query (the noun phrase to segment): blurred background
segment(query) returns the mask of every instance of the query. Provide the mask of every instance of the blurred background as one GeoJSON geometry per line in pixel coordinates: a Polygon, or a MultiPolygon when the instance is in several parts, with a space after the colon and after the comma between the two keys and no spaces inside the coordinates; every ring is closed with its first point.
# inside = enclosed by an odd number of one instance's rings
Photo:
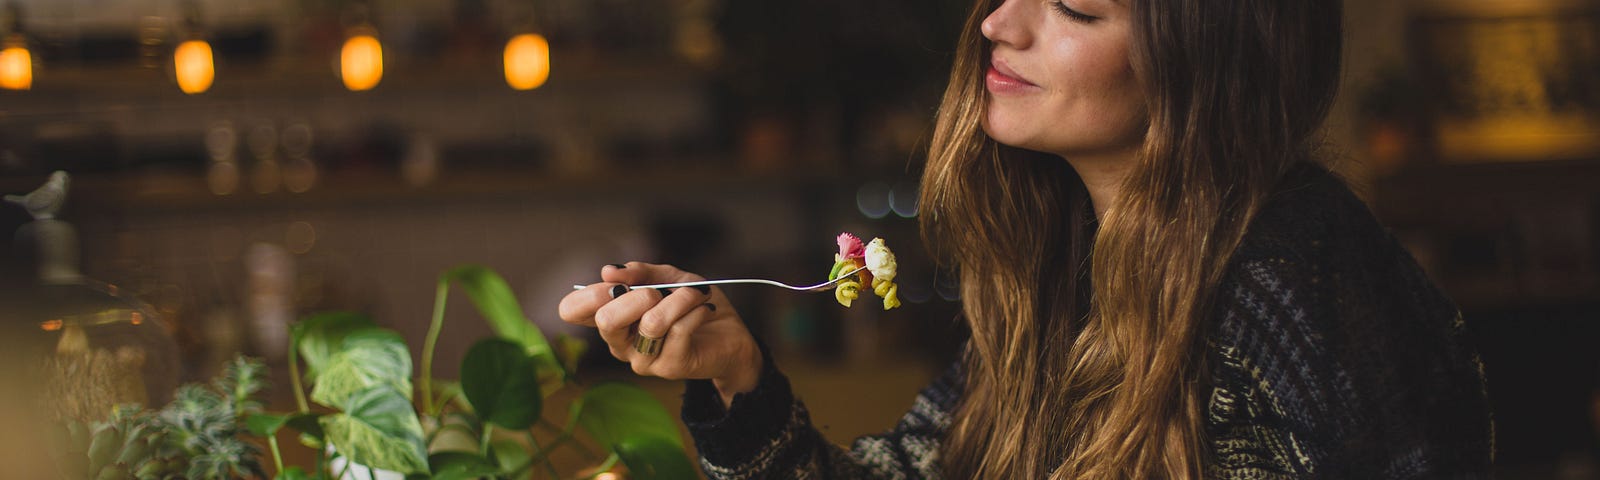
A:
{"type": "MultiPolygon", "coordinates": [[[[584,336],[556,319],[556,304],[572,285],[596,282],[600,265],[631,260],[671,263],[710,277],[762,277],[807,284],[826,276],[838,231],[885,238],[900,256],[902,309],[880,312],[874,298],[846,311],[825,295],[799,295],[756,287],[725,289],[794,380],[826,436],[838,443],[892,426],[922,384],[951,361],[960,337],[954,280],[927,259],[916,230],[916,182],[966,1],[735,2],[724,0],[6,0],[0,24],[0,193],[21,194],[37,189],[54,170],[71,172],[70,200],[57,217],[75,225],[82,272],[146,303],[175,343],[179,378],[206,379],[237,351],[265,358],[283,380],[288,325],[308,312],[363,311],[419,346],[432,313],[435,281],[445,269],[468,262],[490,266],[506,278],[531,319],[549,332],[584,336]]],[[[1596,433],[1600,426],[1600,85],[1600,3],[1588,0],[1347,0],[1346,72],[1341,97],[1327,126],[1328,157],[1459,304],[1485,362],[1497,423],[1501,478],[1598,478],[1596,433]]],[[[0,213],[6,252],[0,289],[23,291],[39,282],[37,240],[21,234],[32,217],[9,204],[0,213]]],[[[450,305],[438,363],[456,366],[468,344],[490,331],[464,301],[450,305]]],[[[598,378],[630,378],[625,366],[593,351],[583,367],[598,378]]],[[[634,378],[676,409],[679,384],[634,378]]],[[[286,410],[289,396],[275,388],[274,406],[286,410]]]]}

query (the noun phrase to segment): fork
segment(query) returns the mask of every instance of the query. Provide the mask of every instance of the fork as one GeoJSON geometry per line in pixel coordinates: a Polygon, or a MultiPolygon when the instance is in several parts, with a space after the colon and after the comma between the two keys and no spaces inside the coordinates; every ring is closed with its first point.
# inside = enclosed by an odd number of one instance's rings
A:
{"type": "MultiPolygon", "coordinates": [[[[629,290],[648,288],[656,289],[733,284],[760,284],[779,287],[797,291],[818,292],[830,290],[841,282],[848,280],[868,267],[863,266],[840,274],[833,280],[809,286],[795,286],[767,279],[728,279],[646,285],[628,286],[629,290]]],[[[573,285],[574,290],[580,290],[587,287],[583,285],[573,285]]]]}

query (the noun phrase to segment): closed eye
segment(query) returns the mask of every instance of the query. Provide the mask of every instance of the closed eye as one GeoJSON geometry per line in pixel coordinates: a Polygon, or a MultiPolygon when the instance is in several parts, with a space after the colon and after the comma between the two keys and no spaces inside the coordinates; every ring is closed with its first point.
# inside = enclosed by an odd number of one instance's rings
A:
{"type": "Polygon", "coordinates": [[[1066,5],[1063,1],[1058,0],[1051,2],[1051,5],[1056,12],[1073,21],[1084,23],[1092,23],[1100,18],[1084,14],[1066,5]]]}

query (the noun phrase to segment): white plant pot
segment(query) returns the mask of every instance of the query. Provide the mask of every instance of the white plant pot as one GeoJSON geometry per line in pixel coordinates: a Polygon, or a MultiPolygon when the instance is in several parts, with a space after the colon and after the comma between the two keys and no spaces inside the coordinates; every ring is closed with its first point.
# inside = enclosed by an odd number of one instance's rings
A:
{"type": "Polygon", "coordinates": [[[340,480],[369,480],[375,478],[379,480],[404,480],[405,476],[398,472],[381,469],[372,469],[362,464],[349,462],[346,456],[333,456],[336,453],[332,445],[328,445],[326,451],[332,458],[329,463],[330,471],[335,475],[344,472],[340,480]],[[348,463],[348,470],[345,469],[348,463]]]}

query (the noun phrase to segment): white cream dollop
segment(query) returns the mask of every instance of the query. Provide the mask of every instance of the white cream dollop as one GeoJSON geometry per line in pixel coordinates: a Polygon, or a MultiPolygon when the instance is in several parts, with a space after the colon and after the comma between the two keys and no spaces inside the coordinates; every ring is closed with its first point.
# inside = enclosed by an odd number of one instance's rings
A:
{"type": "Polygon", "coordinates": [[[865,250],[865,258],[866,266],[875,279],[880,279],[884,281],[893,281],[897,273],[897,264],[894,254],[890,251],[881,238],[873,238],[865,250]]]}

